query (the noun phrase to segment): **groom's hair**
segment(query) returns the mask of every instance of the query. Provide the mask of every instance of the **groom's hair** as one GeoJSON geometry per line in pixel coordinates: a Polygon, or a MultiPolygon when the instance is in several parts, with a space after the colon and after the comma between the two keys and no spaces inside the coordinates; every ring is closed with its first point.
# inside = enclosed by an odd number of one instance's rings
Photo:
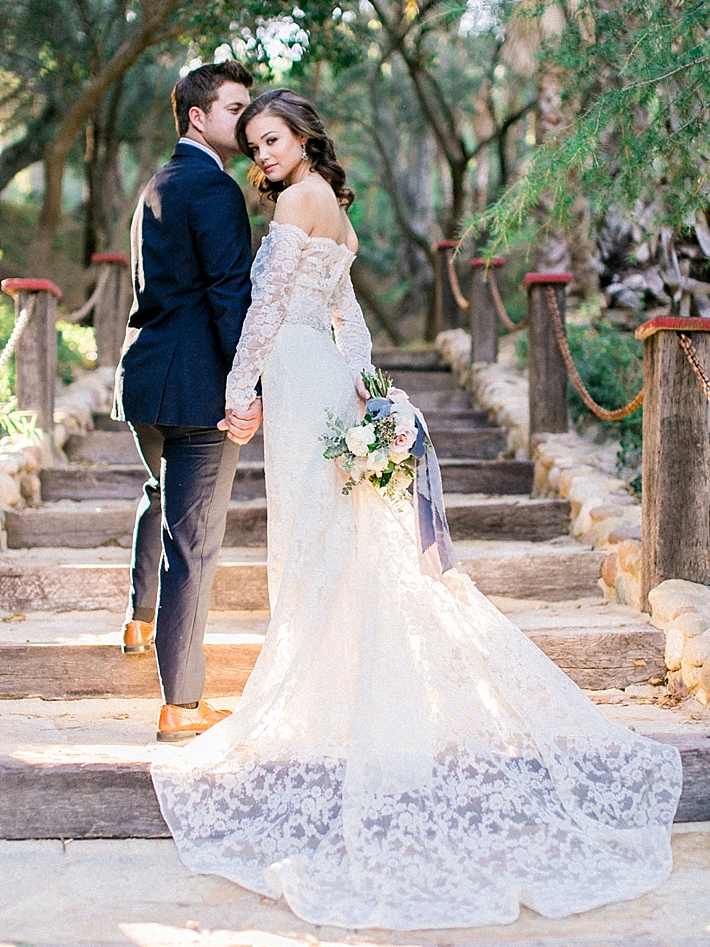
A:
{"type": "Polygon", "coordinates": [[[184,136],[189,128],[189,112],[192,107],[199,107],[206,115],[218,96],[220,87],[227,82],[234,82],[242,85],[248,89],[253,85],[253,77],[241,63],[230,61],[205,65],[191,71],[178,81],[173,88],[171,98],[176,127],[179,136],[184,136]]]}

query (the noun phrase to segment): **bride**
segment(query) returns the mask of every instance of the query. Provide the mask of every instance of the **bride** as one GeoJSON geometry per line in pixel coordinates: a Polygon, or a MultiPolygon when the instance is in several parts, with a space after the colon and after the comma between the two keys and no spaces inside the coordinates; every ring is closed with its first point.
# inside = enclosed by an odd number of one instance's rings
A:
{"type": "Polygon", "coordinates": [[[151,769],[156,791],[183,862],[195,872],[219,874],[270,898],[284,897],[296,915],[314,924],[403,930],[511,923],[523,904],[550,919],[645,894],[666,878],[671,870],[670,829],[682,785],[679,752],[609,722],[567,676],[460,574],[456,593],[420,568],[412,510],[397,510],[366,482],[343,495],[344,473],[322,454],[327,411],[354,424],[361,419],[366,392],[359,372],[370,367],[370,339],[349,278],[358,243],[346,212],[354,199],[322,123],[310,103],[286,89],[261,95],[243,112],[236,132],[241,148],[254,162],[257,188],[277,204],[273,221],[253,264],[253,300],[227,385],[227,407],[239,412],[253,402],[257,378],[262,380],[268,519],[268,581],[272,617],[265,643],[236,712],[151,769]]]}

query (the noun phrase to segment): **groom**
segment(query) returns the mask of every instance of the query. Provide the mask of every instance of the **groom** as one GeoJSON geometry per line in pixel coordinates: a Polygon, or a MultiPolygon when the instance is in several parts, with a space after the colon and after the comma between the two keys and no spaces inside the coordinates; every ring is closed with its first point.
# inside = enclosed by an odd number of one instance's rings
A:
{"type": "Polygon", "coordinates": [[[122,647],[126,655],[150,650],[154,639],[164,701],[158,723],[157,740],[174,741],[199,734],[228,714],[202,701],[205,672],[203,641],[212,587],[240,448],[254,434],[261,420],[260,398],[246,411],[230,418],[230,436],[216,426],[225,427],[225,385],[250,301],[251,236],[244,198],[236,182],[223,169],[224,162],[239,152],[234,133],[239,115],[249,103],[253,77],[238,63],[229,61],[192,70],[173,87],[172,100],[179,140],[170,161],[151,179],[138,202],[131,230],[132,268],[135,296],[117,374],[113,418],[128,421],[149,476],[137,513],[131,570],[131,583],[122,647]]]}

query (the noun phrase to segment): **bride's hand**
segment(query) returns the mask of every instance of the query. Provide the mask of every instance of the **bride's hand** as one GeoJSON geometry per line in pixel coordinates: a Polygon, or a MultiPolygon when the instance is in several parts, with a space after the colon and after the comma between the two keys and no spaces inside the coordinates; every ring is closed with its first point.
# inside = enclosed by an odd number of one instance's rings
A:
{"type": "Polygon", "coordinates": [[[355,386],[356,392],[358,396],[361,400],[365,402],[369,400],[371,396],[364,383],[361,376],[359,374],[355,381],[355,386]]]}
{"type": "Polygon", "coordinates": [[[241,446],[245,445],[255,434],[262,420],[262,399],[258,396],[245,411],[237,412],[227,408],[225,419],[217,423],[218,430],[226,431],[229,439],[241,446]]]}

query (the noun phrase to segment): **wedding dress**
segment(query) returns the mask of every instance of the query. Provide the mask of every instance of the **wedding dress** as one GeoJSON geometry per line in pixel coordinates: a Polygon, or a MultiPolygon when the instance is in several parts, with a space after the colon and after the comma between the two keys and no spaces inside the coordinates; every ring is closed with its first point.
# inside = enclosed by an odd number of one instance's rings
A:
{"type": "Polygon", "coordinates": [[[296,226],[272,224],[253,266],[254,296],[228,385],[228,404],[239,409],[252,401],[256,379],[262,376],[268,517],[268,577],[272,617],[265,643],[235,714],[152,768],[152,775],[162,810],[184,863],[195,872],[218,874],[272,898],[283,895],[296,915],[315,924],[400,930],[484,925],[514,922],[521,903],[552,919],[643,894],[664,880],[671,870],[670,829],[682,785],[678,750],[652,741],[610,722],[567,677],[464,577],[464,599],[420,570],[412,512],[396,510],[368,483],[343,496],[344,477],[333,461],[322,457],[326,410],[356,424],[362,414],[352,379],[370,361],[370,339],[348,275],[354,254],[328,238],[310,238],[296,226]]]}

